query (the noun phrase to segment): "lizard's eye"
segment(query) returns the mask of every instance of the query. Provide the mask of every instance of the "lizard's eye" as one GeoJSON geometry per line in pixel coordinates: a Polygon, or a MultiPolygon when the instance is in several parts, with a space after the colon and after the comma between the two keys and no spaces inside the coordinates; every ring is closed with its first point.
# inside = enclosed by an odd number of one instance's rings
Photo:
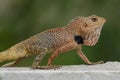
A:
{"type": "Polygon", "coordinates": [[[90,19],[93,20],[91,21],[95,22],[99,19],[94,17],[90,19]]]}

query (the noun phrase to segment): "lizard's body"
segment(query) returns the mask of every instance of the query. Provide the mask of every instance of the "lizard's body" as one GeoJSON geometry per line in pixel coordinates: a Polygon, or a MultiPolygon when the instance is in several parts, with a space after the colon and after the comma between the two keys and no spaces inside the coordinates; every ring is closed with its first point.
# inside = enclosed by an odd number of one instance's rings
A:
{"type": "Polygon", "coordinates": [[[17,63],[21,58],[26,57],[30,55],[38,54],[38,55],[34,61],[32,65],[32,68],[53,68],[55,67],[50,67],[52,60],[60,53],[71,50],[76,49],[80,57],[88,64],[92,64],[82,52],[81,49],[81,45],[83,45],[92,46],[96,44],[99,38],[102,27],[105,22],[105,20],[104,18],[93,15],[94,16],[86,17],[79,17],[73,20],[71,23],[64,27],[51,29],[44,31],[34,36],[30,37],[30,38],[15,45],[7,50],[0,53],[0,62],[2,62],[8,60],[14,60],[16,61],[3,65],[6,66],[11,66],[17,63]],[[47,67],[43,67],[39,66],[38,65],[46,54],[53,52],[54,52],[51,56],[48,61],[47,67]]]}

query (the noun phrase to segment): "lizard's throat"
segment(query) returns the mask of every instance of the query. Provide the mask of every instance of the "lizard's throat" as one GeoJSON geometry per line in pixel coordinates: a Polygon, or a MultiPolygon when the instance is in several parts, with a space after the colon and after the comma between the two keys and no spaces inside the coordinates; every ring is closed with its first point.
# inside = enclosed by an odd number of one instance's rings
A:
{"type": "Polygon", "coordinates": [[[93,46],[98,42],[100,35],[102,27],[101,27],[99,28],[98,28],[92,33],[84,35],[84,41],[83,39],[84,45],[90,46],[93,46]]]}

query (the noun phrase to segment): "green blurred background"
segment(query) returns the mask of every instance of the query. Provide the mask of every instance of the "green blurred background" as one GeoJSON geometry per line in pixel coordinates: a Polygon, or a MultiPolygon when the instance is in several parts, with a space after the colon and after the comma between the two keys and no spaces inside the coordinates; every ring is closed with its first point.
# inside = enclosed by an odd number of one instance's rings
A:
{"type": "MultiPolygon", "coordinates": [[[[107,21],[104,26],[98,43],[93,47],[91,47],[83,46],[83,51],[88,58],[92,61],[97,61],[101,60],[108,61],[120,61],[120,12],[120,0],[0,0],[0,51],[7,49],[13,45],[29,37],[47,29],[51,28],[60,27],[66,25],[72,19],[77,16],[89,16],[94,14],[106,18],[107,21]]],[[[53,63],[55,64],[66,65],[75,65],[84,64],[84,63],[75,52],[74,50],[59,55],[54,61],[53,63]]],[[[30,66],[34,60],[35,56],[32,56],[25,59],[16,66],[30,66]]],[[[46,56],[41,64],[41,65],[45,65],[47,63],[47,59],[50,55],[50,54],[46,56]]]]}

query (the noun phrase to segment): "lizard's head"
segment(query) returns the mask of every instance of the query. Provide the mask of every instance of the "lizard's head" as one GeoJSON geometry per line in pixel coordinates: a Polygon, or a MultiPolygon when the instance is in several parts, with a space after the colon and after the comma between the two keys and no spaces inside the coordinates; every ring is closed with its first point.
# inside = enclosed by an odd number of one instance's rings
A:
{"type": "Polygon", "coordinates": [[[102,27],[106,21],[103,17],[99,17],[95,15],[91,15],[93,16],[86,17],[82,17],[75,19],[77,23],[74,23],[78,25],[76,25],[77,27],[77,35],[80,35],[82,37],[83,41],[83,45],[92,46],[93,46],[97,43],[100,36],[101,31],[102,27]]]}
{"type": "Polygon", "coordinates": [[[106,21],[103,17],[99,17],[95,15],[91,15],[93,16],[85,17],[84,17],[82,21],[83,21],[82,24],[82,26],[80,28],[80,33],[83,39],[83,44],[89,46],[93,46],[97,43],[100,36],[101,31],[102,27],[106,21]]]}

